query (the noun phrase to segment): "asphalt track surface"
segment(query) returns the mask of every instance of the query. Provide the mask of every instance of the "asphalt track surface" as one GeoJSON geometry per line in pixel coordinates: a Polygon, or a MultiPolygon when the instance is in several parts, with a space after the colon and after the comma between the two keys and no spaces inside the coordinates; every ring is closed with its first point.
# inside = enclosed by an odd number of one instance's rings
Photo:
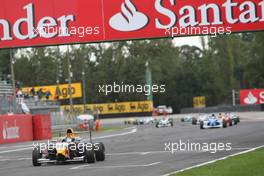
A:
{"type": "Polygon", "coordinates": [[[152,125],[138,126],[135,131],[133,127],[121,131],[95,134],[95,141],[103,141],[106,147],[106,161],[93,164],[76,163],[61,165],[45,164],[40,167],[33,167],[31,161],[32,143],[27,143],[0,145],[0,176],[26,176],[30,175],[43,176],[51,175],[62,176],[122,176],[158,176],[198,164],[247,150],[259,146],[264,145],[264,119],[261,114],[259,117],[250,114],[243,117],[239,125],[222,129],[214,129],[200,130],[198,126],[194,126],[188,123],[182,123],[176,120],[174,127],[158,129],[152,125]],[[232,151],[220,151],[214,154],[209,152],[195,151],[176,151],[173,155],[171,151],[165,151],[165,143],[179,143],[180,140],[187,142],[204,143],[231,143],[232,151]]]}

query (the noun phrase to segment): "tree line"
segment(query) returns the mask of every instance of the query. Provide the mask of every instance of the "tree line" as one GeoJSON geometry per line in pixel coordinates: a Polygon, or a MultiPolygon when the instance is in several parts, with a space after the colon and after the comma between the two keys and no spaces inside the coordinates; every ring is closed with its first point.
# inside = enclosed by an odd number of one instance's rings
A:
{"type": "MultiPolygon", "coordinates": [[[[99,85],[116,83],[125,84],[143,85],[146,84],[146,62],[148,62],[152,72],[153,84],[166,85],[166,93],[154,93],[154,101],[155,105],[165,105],[172,106],[176,112],[185,107],[192,107],[194,96],[205,96],[206,100],[207,106],[219,105],[232,103],[231,96],[232,89],[237,90],[247,88],[264,88],[264,32],[256,32],[254,33],[241,33],[229,35],[223,35],[215,37],[201,37],[201,47],[187,45],[176,47],[177,38],[173,40],[167,39],[159,39],[135,41],[127,41],[102,44],[91,44],[73,45],[68,48],[56,47],[40,47],[28,49],[20,49],[16,50],[14,65],[16,79],[22,86],[55,85],[58,79],[60,83],[67,83],[69,63],[73,74],[72,82],[81,82],[84,75],[86,87],[87,103],[101,103],[146,100],[144,93],[113,93],[106,95],[98,92],[99,85]]],[[[0,73],[5,74],[10,74],[10,67],[9,50],[3,49],[0,52],[0,73]]],[[[75,103],[82,103],[81,99],[75,101],[75,103]]]]}

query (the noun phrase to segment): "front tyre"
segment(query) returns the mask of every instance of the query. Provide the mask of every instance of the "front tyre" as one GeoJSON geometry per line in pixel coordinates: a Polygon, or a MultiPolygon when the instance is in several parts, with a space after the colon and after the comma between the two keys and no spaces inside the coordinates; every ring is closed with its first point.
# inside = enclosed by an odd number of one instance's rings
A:
{"type": "Polygon", "coordinates": [[[41,166],[41,163],[37,162],[39,161],[37,160],[42,158],[42,153],[41,155],[40,148],[38,147],[34,147],[32,154],[32,160],[33,166],[41,166]]]}

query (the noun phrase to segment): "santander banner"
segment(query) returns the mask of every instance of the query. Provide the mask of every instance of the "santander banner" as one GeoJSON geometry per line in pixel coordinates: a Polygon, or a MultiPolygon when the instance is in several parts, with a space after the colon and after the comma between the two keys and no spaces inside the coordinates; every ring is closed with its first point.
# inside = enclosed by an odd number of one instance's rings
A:
{"type": "Polygon", "coordinates": [[[253,31],[264,30],[264,0],[179,0],[93,0],[47,0],[43,1],[37,0],[1,0],[0,15],[0,48],[19,47],[76,43],[83,43],[107,41],[154,38],[182,36],[186,35],[217,34],[229,34],[233,32],[253,31]]]}
{"type": "Polygon", "coordinates": [[[21,142],[27,141],[31,141],[33,140],[32,121],[32,116],[30,115],[10,115],[12,116],[6,115],[1,115],[0,118],[0,144],[6,143],[21,142]]]}
{"type": "Polygon", "coordinates": [[[245,90],[241,90],[240,93],[240,104],[243,105],[249,105],[264,104],[264,89],[249,89],[245,90]]]}

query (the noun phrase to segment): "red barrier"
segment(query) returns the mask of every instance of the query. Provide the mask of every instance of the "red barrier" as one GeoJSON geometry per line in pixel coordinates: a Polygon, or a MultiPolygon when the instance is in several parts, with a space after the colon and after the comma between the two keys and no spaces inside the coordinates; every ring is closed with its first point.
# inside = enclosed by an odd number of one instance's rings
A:
{"type": "Polygon", "coordinates": [[[33,133],[34,135],[33,139],[36,140],[40,140],[51,139],[52,137],[51,120],[50,115],[33,115],[33,133]]]}
{"type": "Polygon", "coordinates": [[[33,139],[32,120],[32,116],[30,115],[1,115],[0,118],[0,144],[7,143],[21,142],[28,141],[32,141],[33,139]]]}

